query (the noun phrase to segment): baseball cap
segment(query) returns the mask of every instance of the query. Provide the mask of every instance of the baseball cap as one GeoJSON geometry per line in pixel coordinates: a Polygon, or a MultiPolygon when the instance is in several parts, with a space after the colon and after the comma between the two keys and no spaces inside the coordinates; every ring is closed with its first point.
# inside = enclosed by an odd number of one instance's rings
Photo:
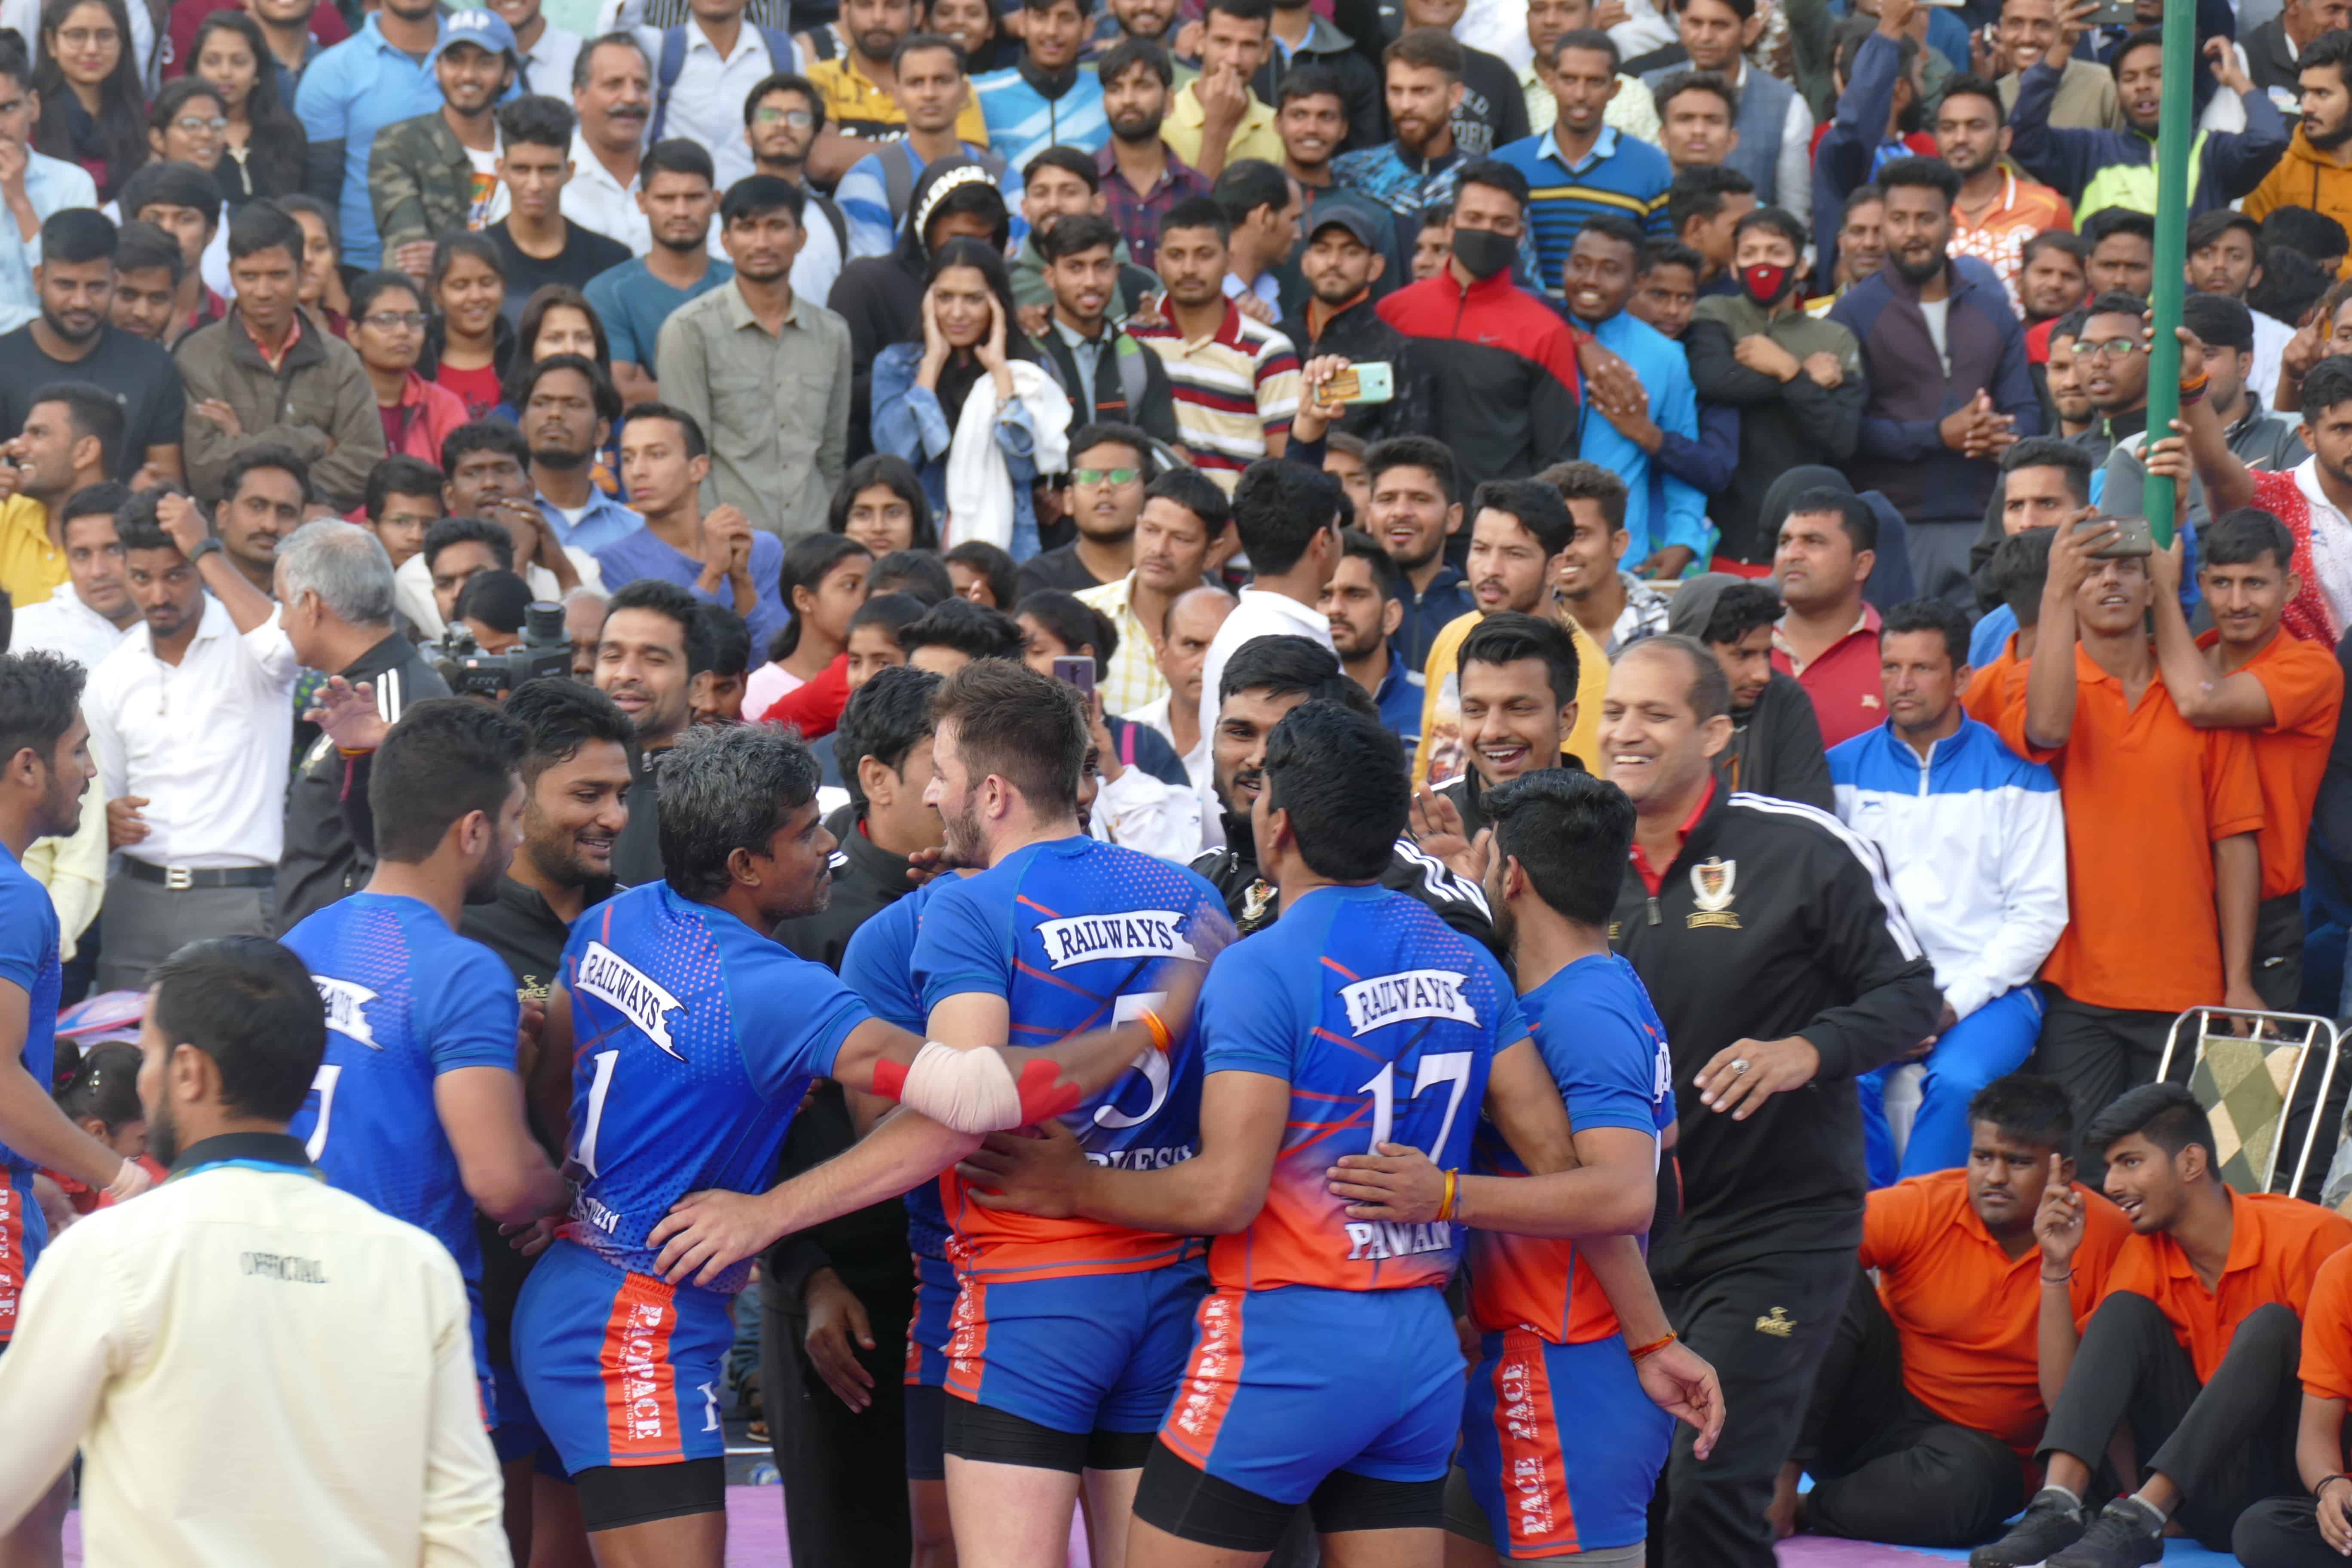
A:
{"type": "Polygon", "coordinates": [[[1303,228],[1308,242],[1326,226],[1340,226],[1368,248],[1377,252],[1383,251],[1383,244],[1373,214],[1355,203],[1327,198],[1317,203],[1309,211],[1303,228]]]}
{"type": "Polygon", "coordinates": [[[511,26],[500,16],[488,9],[474,8],[457,11],[444,17],[440,33],[427,62],[436,61],[450,47],[461,43],[471,44],[493,54],[503,54],[511,59],[519,56],[519,46],[511,26]]]}

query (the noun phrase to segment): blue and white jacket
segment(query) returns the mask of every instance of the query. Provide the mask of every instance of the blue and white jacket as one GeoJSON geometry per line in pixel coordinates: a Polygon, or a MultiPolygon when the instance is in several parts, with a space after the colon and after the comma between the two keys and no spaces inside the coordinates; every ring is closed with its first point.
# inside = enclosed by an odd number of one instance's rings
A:
{"type": "Polygon", "coordinates": [[[1958,734],[1934,743],[1924,760],[1885,723],[1838,744],[1827,752],[1838,816],[1853,831],[1877,846],[1904,914],[1925,948],[1948,1005],[1962,1019],[1991,999],[2032,981],[2065,925],[2068,914],[2064,828],[2058,785],[2049,768],[2019,756],[1987,725],[1964,716],[1958,734]]]}

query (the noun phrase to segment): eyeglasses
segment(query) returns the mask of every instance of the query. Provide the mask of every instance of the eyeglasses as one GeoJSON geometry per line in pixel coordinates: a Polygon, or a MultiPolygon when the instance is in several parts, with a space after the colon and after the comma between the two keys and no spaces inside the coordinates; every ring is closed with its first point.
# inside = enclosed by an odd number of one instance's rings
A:
{"type": "Polygon", "coordinates": [[[753,119],[755,123],[763,124],[782,123],[793,129],[806,129],[814,123],[815,118],[809,110],[761,108],[754,110],[753,119]]]}
{"type": "Polygon", "coordinates": [[[2133,353],[2142,351],[2143,343],[2131,338],[2117,338],[2096,343],[2077,339],[2072,352],[2078,361],[2096,358],[2117,362],[2126,362],[2133,353]]]}
{"type": "Polygon", "coordinates": [[[429,322],[429,315],[422,311],[397,312],[385,311],[370,313],[362,319],[362,323],[380,331],[388,331],[400,328],[422,331],[429,322]]]}
{"type": "Polygon", "coordinates": [[[1140,477],[1140,468],[1127,467],[1106,469],[1082,468],[1070,470],[1070,479],[1076,484],[1091,486],[1106,483],[1121,486],[1136,482],[1140,477]]]}
{"type": "Polygon", "coordinates": [[[120,43],[120,34],[110,27],[99,28],[73,28],[63,31],[58,36],[62,43],[71,48],[79,49],[94,47],[114,47],[120,43]]]}
{"type": "Polygon", "coordinates": [[[183,133],[193,134],[207,131],[218,134],[226,130],[229,122],[226,117],[205,117],[190,115],[182,117],[173,121],[173,126],[183,133]]]}

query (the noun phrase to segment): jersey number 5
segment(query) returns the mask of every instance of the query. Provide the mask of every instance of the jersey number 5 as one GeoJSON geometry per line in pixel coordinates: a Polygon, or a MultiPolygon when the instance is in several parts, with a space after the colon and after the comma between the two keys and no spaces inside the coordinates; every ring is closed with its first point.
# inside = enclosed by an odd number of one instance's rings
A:
{"type": "MultiPolygon", "coordinates": [[[[1442,1163],[1442,1156],[1472,1075],[1475,1058],[1472,1052],[1450,1052],[1424,1056],[1420,1062],[1410,1098],[1415,1098],[1436,1084],[1450,1083],[1452,1088],[1436,1137],[1425,1152],[1433,1163],[1442,1163]]],[[[1377,1152],[1379,1145],[1391,1142],[1395,1106],[1395,1070],[1392,1064],[1384,1064],[1360,1090],[1372,1095],[1374,1114],[1370,1151],[1377,1152]]]]}

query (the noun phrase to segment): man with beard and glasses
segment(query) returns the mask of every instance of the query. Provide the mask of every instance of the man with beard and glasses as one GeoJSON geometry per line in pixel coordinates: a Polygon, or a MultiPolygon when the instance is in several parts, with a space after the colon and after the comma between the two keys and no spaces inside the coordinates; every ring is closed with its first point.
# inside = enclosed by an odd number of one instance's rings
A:
{"type": "Polygon", "coordinates": [[[605,329],[610,347],[614,384],[625,406],[660,399],[655,363],[661,328],[677,309],[732,279],[732,266],[710,256],[708,242],[717,204],[709,153],[694,143],[672,138],[647,149],[641,165],[644,187],[636,198],[649,225],[651,248],[641,256],[607,269],[591,280],[583,290],[605,329]]]}
{"type": "Polygon", "coordinates": [[[698,603],[687,589],[656,579],[627,584],[609,599],[596,648],[594,685],[614,700],[633,725],[637,744],[633,764],[632,810],[614,849],[614,875],[632,887],[659,879],[664,868],[656,814],[662,770],[668,752],[690,727],[689,692],[693,678],[709,668],[715,656],[709,632],[697,613],[698,603]]]}
{"type": "Polygon", "coordinates": [[[116,278],[117,232],[101,215],[83,208],[54,214],[41,227],[40,260],[33,274],[41,313],[24,326],[0,338],[0,440],[21,430],[34,390],[59,381],[89,383],[106,390],[121,407],[125,434],[112,453],[108,477],[145,486],[177,481],[181,474],[180,443],[184,421],[184,395],[168,352],[111,324],[110,315],[116,278]]]}
{"type": "Polygon", "coordinates": [[[337,205],[343,261],[364,269],[383,265],[385,255],[371,199],[370,166],[378,132],[396,122],[440,111],[445,99],[433,64],[441,28],[440,9],[434,0],[398,0],[372,14],[358,34],[321,54],[305,71],[293,105],[308,139],[308,191],[337,205]]]}
{"type": "MultiPolygon", "coordinates": [[[[0,1527],[14,1525],[81,1447],[93,1520],[90,1551],[160,1560],[198,1536],[245,1564],[293,1560],[494,1562],[508,1552],[498,1533],[498,1485],[467,1346],[467,1303],[457,1267],[441,1243],[328,1185],[288,1130],[320,1064],[324,1033],[320,996],[299,959],[279,945],[252,938],[190,943],[154,973],[141,1031],[140,1095],[152,1152],[179,1175],[143,1205],[118,1205],[75,1225],[35,1288],[20,1331],[30,1347],[0,1363],[16,1447],[0,1492],[0,1527]],[[301,1373],[289,1376],[289,1350],[300,1346],[301,1373]],[[126,1268],[143,1282],[139,1292],[121,1289],[126,1268]],[[220,1422],[232,1423],[241,1440],[222,1442],[220,1422]]],[[[36,1560],[58,1561],[57,1523],[49,1518],[43,1543],[28,1523],[12,1544],[36,1560]]]]}
{"type": "Polygon", "coordinates": [[[2103,293],[2090,303],[2073,350],[2077,361],[2079,383],[2097,416],[2091,430],[2075,440],[2096,462],[2102,462],[2117,444],[2145,434],[2147,393],[2147,313],[2145,300],[2129,293],[2103,293]]]}
{"type": "Polygon", "coordinates": [[[2244,213],[2259,221],[2289,207],[2304,207],[2339,222],[2352,216],[2352,156],[2344,150],[2352,138],[2352,37],[2339,32],[2322,35],[2302,52],[2295,63],[2301,116],[2284,157],[2243,203],[2244,213]]]}
{"type": "Polygon", "coordinates": [[[1154,266],[1162,220],[1178,205],[1210,193],[1211,182],[1176,154],[1160,135],[1171,98],[1174,68],[1165,50],[1154,40],[1131,37],[1110,47],[1097,62],[1110,137],[1096,155],[1108,213],[1138,266],[1154,266]]]}
{"type": "Polygon", "coordinates": [[[853,380],[850,329],[843,318],[795,290],[789,274],[805,241],[805,195],[796,184],[771,176],[755,174],[732,185],[721,204],[722,241],[735,268],[730,283],[677,309],[662,331],[656,363],[666,401],[693,416],[709,439],[713,466],[703,494],[706,505],[733,504],[763,531],[789,538],[822,530],[828,500],[846,468],[853,380]],[[722,408],[716,389],[720,382],[772,389],[756,397],[729,396],[722,408]]]}
{"type": "MultiPolygon", "coordinates": [[[[593,465],[621,412],[618,395],[600,365],[579,354],[555,354],[536,362],[517,379],[521,426],[532,458],[530,474],[546,525],[559,545],[593,553],[609,547],[645,527],[643,515],[606,496],[593,482],[593,465]]],[[[561,568],[555,570],[560,592],[578,584],[576,570],[569,582],[561,568]]]]}
{"type": "MultiPolygon", "coordinates": [[[[450,1250],[467,1287],[483,1412],[501,1412],[483,1310],[483,1250],[473,1211],[500,1224],[525,1225],[561,1207],[570,1186],[530,1131],[518,1057],[520,1019],[513,977],[492,951],[457,933],[465,907],[495,900],[518,843],[525,792],[518,772],[527,744],[523,731],[492,706],[445,697],[415,704],[383,737],[368,784],[377,867],[364,888],[296,924],[283,941],[306,965],[327,1009],[328,1046],[310,1098],[287,1127],[331,1184],[427,1231],[450,1250]]],[[[509,1482],[529,1486],[527,1465],[509,1482]]]]}
{"type": "MultiPolygon", "coordinates": [[[[2242,303],[2263,279],[2261,225],[2247,213],[2223,208],[2198,215],[2189,224],[2186,243],[2188,286],[2199,295],[2214,295],[2242,303]]],[[[2275,396],[2284,355],[2296,330],[2275,317],[2248,306],[2253,335],[2253,363],[2242,380],[2262,402],[2275,396]]]]}
{"type": "MultiPolygon", "coordinates": [[[[644,254],[650,241],[646,211],[639,205],[645,135],[650,118],[652,67],[643,47],[633,35],[623,30],[590,39],[575,59],[569,89],[577,123],[570,151],[574,177],[564,187],[561,208],[570,220],[627,245],[634,253],[644,254]]],[[[539,83],[543,91],[553,84],[539,83]]]]}
{"type": "Polygon", "coordinates": [[[2040,433],[2041,411],[2027,368],[2021,328],[1999,278],[1979,258],[1948,254],[1960,176],[1938,161],[1914,157],[1891,162],[1877,175],[1885,197],[1889,265],[1840,299],[1830,318],[1855,334],[1870,391],[1850,476],[1856,489],[1880,490],[1908,522],[1909,555],[1922,595],[1960,604],[1969,601],[1967,551],[1981,524],[2000,452],[2019,437],[2040,433]]]}
{"type": "Polygon", "coordinates": [[[1934,132],[1939,156],[1961,179],[1961,190],[1954,205],[1955,227],[1951,244],[1954,253],[1975,256],[1991,265],[2015,304],[2022,302],[2019,283],[2024,244],[2041,231],[2071,226],[2072,208],[2055,190],[2019,177],[2005,161],[2011,137],[1994,86],[1979,78],[1961,77],[1948,83],[1935,110],[1934,132]]]}
{"type": "Polygon", "coordinates": [[[792,267],[794,289],[812,299],[825,299],[848,256],[847,219],[832,197],[809,184],[808,158],[825,124],[824,97],[804,77],[781,72],[754,87],[745,102],[746,136],[752,150],[754,173],[782,179],[802,188],[823,222],[809,223],[807,241],[792,267]]]}

